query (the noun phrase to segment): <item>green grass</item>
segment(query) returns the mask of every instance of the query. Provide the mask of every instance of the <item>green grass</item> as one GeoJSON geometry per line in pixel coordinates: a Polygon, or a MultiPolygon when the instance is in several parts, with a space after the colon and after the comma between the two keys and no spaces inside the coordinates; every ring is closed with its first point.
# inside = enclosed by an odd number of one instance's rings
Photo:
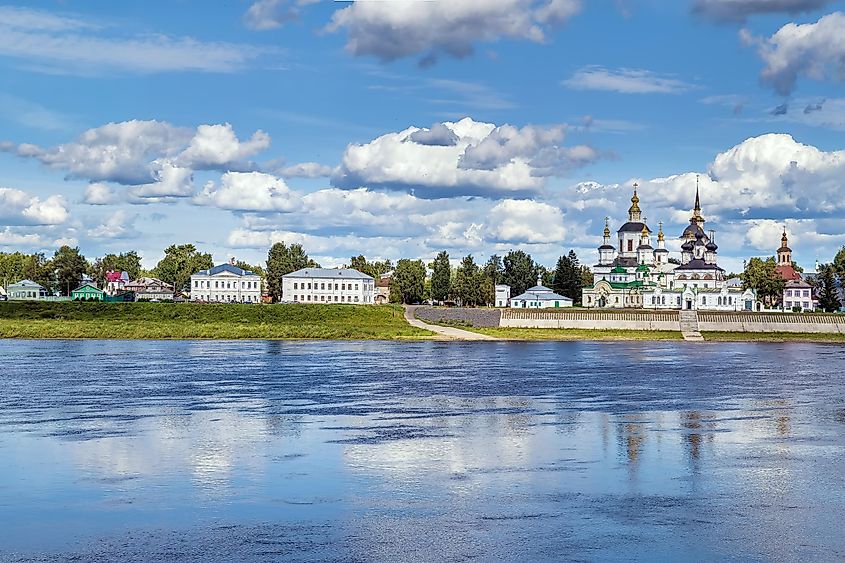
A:
{"type": "Polygon", "coordinates": [[[758,333],[744,332],[701,332],[705,340],[729,342],[736,341],[763,342],[809,342],[832,343],[840,343],[845,344],[845,334],[837,333],[788,333],[782,332],[770,333],[756,332],[758,333]]]}
{"type": "Polygon", "coordinates": [[[96,339],[375,339],[397,340],[430,338],[432,333],[409,326],[404,319],[402,308],[397,306],[313,305],[269,305],[144,303],[0,302],[0,338],[65,339],[87,338],[96,339]]]}
{"type": "Polygon", "coordinates": [[[633,340],[682,340],[681,332],[663,331],[609,330],[567,329],[528,328],[466,328],[472,331],[504,339],[513,340],[633,340]]]}

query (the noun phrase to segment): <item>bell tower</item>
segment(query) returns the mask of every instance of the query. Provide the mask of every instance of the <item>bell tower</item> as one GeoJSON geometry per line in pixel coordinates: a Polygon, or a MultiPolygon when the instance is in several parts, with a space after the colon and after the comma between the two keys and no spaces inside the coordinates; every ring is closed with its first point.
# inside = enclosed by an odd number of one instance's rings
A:
{"type": "Polygon", "coordinates": [[[777,259],[778,265],[792,265],[792,255],[791,257],[792,250],[788,246],[788,239],[785,226],[784,228],[781,240],[781,245],[777,252],[777,259]]]}

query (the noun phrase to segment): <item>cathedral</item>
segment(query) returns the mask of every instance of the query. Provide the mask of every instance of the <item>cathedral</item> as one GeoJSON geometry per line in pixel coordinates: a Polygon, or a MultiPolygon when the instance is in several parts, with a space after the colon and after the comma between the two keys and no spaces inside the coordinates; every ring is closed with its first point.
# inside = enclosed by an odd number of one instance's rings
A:
{"type": "Polygon", "coordinates": [[[755,299],[753,292],[727,286],[724,271],[717,263],[718,247],[715,242],[715,231],[705,232],[705,220],[701,211],[699,186],[696,186],[695,202],[689,224],[680,236],[680,260],[670,260],[670,251],[666,249],[662,222],[657,235],[657,249],[651,246],[651,231],[639,205],[640,201],[635,183],[627,220],[617,231],[618,246],[610,244],[611,236],[609,218],[605,219],[603,243],[598,249],[599,261],[593,268],[594,285],[583,289],[582,302],[585,307],[602,308],[688,309],[740,311],[752,309],[755,299]]]}

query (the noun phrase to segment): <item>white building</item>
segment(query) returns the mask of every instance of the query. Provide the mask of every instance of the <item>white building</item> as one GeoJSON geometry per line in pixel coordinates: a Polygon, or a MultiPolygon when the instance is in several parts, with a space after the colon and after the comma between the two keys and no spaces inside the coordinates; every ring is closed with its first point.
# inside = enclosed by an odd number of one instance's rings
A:
{"type": "Polygon", "coordinates": [[[573,300],[567,297],[554,293],[554,291],[540,284],[539,279],[537,286],[531,288],[521,295],[511,298],[510,303],[510,308],[524,308],[535,309],[556,308],[573,307],[573,300]]]}
{"type": "Polygon", "coordinates": [[[373,278],[354,269],[339,269],[305,268],[283,276],[282,287],[282,300],[286,302],[303,303],[332,303],[375,304],[375,282],[373,278]]]}
{"type": "Polygon", "coordinates": [[[156,278],[142,277],[127,283],[124,287],[124,291],[130,291],[134,293],[136,301],[144,300],[145,301],[166,301],[173,300],[175,296],[175,292],[173,286],[156,278]]]}
{"type": "Polygon", "coordinates": [[[30,280],[26,279],[10,285],[7,287],[8,300],[40,300],[48,298],[49,294],[48,290],[39,284],[30,280]]]}
{"type": "Polygon", "coordinates": [[[503,308],[508,307],[510,299],[511,294],[511,290],[510,285],[500,284],[495,286],[495,307],[499,308],[503,308]]]}
{"type": "Polygon", "coordinates": [[[238,303],[260,303],[262,292],[260,276],[250,271],[244,270],[232,264],[222,264],[207,270],[200,271],[190,277],[191,301],[238,303]]]}

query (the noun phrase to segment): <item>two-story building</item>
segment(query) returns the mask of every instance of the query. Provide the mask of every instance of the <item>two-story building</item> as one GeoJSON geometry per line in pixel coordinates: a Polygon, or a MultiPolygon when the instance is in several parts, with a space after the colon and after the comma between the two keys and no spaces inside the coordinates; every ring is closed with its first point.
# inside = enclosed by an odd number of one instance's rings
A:
{"type": "Polygon", "coordinates": [[[226,263],[198,272],[191,276],[190,287],[190,301],[237,303],[260,303],[262,295],[261,278],[258,274],[238,267],[231,263],[226,263]]]}
{"type": "Polygon", "coordinates": [[[174,299],[175,292],[173,286],[156,278],[142,277],[131,281],[124,285],[124,291],[133,293],[135,301],[169,301],[174,299]]]}
{"type": "Polygon", "coordinates": [[[283,276],[282,289],[282,300],[286,302],[301,303],[320,303],[375,304],[375,282],[372,277],[354,269],[345,268],[341,269],[305,268],[283,276]]]}
{"type": "Polygon", "coordinates": [[[30,280],[26,279],[10,285],[7,288],[7,295],[9,300],[40,300],[49,298],[49,293],[47,289],[39,284],[30,280]]]}

